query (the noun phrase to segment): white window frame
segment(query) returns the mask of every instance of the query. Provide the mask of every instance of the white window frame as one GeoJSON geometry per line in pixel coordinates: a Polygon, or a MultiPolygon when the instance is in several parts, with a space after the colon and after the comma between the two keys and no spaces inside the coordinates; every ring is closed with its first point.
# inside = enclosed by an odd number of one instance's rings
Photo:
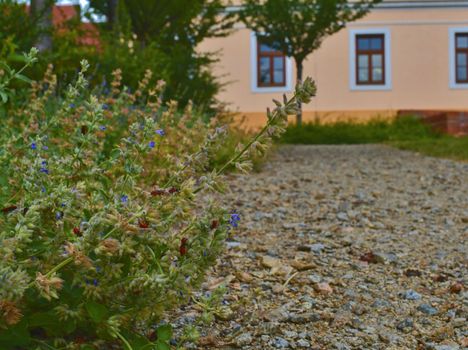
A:
{"type": "Polygon", "coordinates": [[[292,92],[292,59],[289,57],[285,57],[285,82],[285,86],[277,87],[262,87],[258,86],[257,51],[258,46],[257,43],[257,35],[255,32],[251,32],[250,39],[250,44],[251,74],[251,91],[255,93],[265,93],[292,92]]]}
{"type": "Polygon", "coordinates": [[[392,90],[392,75],[391,52],[391,34],[389,28],[367,28],[363,29],[349,29],[349,88],[353,91],[376,91],[392,90]],[[356,60],[356,35],[365,35],[368,34],[384,34],[384,44],[385,56],[384,60],[385,66],[385,84],[379,85],[371,85],[357,84],[356,60]]]}
{"type": "Polygon", "coordinates": [[[449,89],[468,89],[468,83],[457,83],[456,80],[456,54],[455,56],[456,48],[456,44],[455,42],[456,34],[461,33],[468,33],[468,27],[450,27],[449,30],[449,89]]]}

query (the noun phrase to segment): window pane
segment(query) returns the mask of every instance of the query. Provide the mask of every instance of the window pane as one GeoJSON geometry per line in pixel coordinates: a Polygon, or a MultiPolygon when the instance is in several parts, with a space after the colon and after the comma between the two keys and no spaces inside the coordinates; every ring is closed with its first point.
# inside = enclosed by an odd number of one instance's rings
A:
{"type": "Polygon", "coordinates": [[[360,68],[358,72],[358,82],[368,82],[369,80],[368,72],[369,73],[367,68],[363,69],[360,68]]]}
{"type": "Polygon", "coordinates": [[[373,67],[382,68],[383,65],[382,64],[383,59],[382,55],[372,55],[372,65],[373,67]]]}
{"type": "Polygon", "coordinates": [[[466,81],[468,77],[467,76],[467,68],[465,67],[458,67],[457,70],[457,80],[462,81],[466,81]]]}
{"type": "Polygon", "coordinates": [[[468,36],[462,35],[464,36],[458,36],[456,37],[457,45],[458,48],[468,48],[468,36]]]}
{"type": "Polygon", "coordinates": [[[280,83],[284,83],[284,58],[282,57],[274,57],[274,68],[274,82],[280,84],[280,83]]]}
{"type": "Polygon", "coordinates": [[[457,56],[457,66],[462,66],[466,67],[467,63],[467,54],[465,53],[458,53],[457,56]]]}
{"type": "Polygon", "coordinates": [[[358,67],[360,68],[367,69],[369,64],[369,56],[367,55],[359,55],[358,58],[358,67]]]}
{"type": "Polygon", "coordinates": [[[378,67],[373,67],[372,72],[372,80],[375,82],[379,82],[383,81],[383,72],[382,68],[378,67]]]}
{"type": "Polygon", "coordinates": [[[263,84],[267,84],[271,83],[270,68],[270,58],[266,57],[261,57],[260,60],[260,73],[259,82],[263,84]]]}
{"type": "Polygon", "coordinates": [[[370,39],[366,38],[359,38],[359,36],[357,40],[358,44],[358,50],[369,50],[370,48],[370,39]]]}
{"type": "Polygon", "coordinates": [[[370,40],[370,48],[373,50],[382,50],[382,39],[380,38],[373,38],[371,39],[370,40]]]}
{"type": "Polygon", "coordinates": [[[266,44],[260,44],[260,51],[263,52],[275,52],[278,51],[268,45],[266,44]]]}

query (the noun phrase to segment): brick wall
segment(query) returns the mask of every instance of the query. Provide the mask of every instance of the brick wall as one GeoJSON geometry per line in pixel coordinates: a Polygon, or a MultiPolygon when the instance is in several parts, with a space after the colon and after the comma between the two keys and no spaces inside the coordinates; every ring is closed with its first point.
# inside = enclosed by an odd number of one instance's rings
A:
{"type": "Polygon", "coordinates": [[[426,110],[423,111],[419,110],[399,110],[397,114],[398,116],[413,115],[420,117],[424,122],[430,125],[437,130],[455,136],[468,136],[468,111],[448,111],[426,110]]]}

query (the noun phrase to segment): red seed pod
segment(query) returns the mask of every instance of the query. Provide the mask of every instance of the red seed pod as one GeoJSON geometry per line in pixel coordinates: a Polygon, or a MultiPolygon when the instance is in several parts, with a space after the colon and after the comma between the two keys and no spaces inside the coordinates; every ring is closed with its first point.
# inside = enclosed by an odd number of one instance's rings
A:
{"type": "Polygon", "coordinates": [[[148,339],[153,342],[157,340],[157,335],[156,331],[152,330],[151,330],[148,335],[148,339]]]}
{"type": "Polygon", "coordinates": [[[152,196],[161,196],[166,194],[167,193],[163,190],[158,189],[154,190],[151,193],[152,196]]]}
{"type": "Polygon", "coordinates": [[[17,206],[14,205],[10,205],[12,206],[5,207],[2,209],[1,210],[2,212],[6,214],[11,212],[17,209],[17,206]]]}
{"type": "Polygon", "coordinates": [[[87,341],[86,340],[83,336],[76,336],[75,341],[75,343],[79,344],[83,344],[87,341]]]}
{"type": "Polygon", "coordinates": [[[138,222],[139,227],[145,229],[149,227],[149,223],[148,221],[144,219],[140,219],[138,222]]]}
{"type": "Polygon", "coordinates": [[[219,225],[219,221],[217,220],[213,220],[211,223],[210,229],[213,229],[211,230],[218,228],[219,225]]]}
{"type": "Polygon", "coordinates": [[[179,252],[181,256],[185,256],[187,253],[187,248],[186,243],[187,245],[188,240],[187,238],[183,238],[182,237],[181,242],[179,249],[179,252]]]}
{"type": "Polygon", "coordinates": [[[73,229],[73,233],[78,236],[81,236],[81,229],[80,231],[79,227],[74,227],[73,229]]]}
{"type": "Polygon", "coordinates": [[[177,188],[173,187],[172,187],[167,191],[171,194],[173,194],[179,192],[179,190],[177,188]]]}
{"type": "Polygon", "coordinates": [[[85,135],[87,134],[89,129],[88,130],[88,126],[84,125],[82,126],[81,127],[81,132],[84,136],[85,135]]]}

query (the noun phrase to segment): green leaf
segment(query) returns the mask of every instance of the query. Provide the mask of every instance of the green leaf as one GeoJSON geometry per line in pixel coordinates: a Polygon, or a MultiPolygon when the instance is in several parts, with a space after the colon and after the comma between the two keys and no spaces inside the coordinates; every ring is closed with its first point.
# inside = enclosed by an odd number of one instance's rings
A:
{"type": "Polygon", "coordinates": [[[107,319],[109,313],[107,308],[103,305],[95,302],[93,301],[88,301],[85,306],[88,313],[90,317],[94,322],[99,323],[106,319],[107,319]]]}
{"type": "Polygon", "coordinates": [[[82,345],[80,348],[80,350],[95,350],[95,348],[89,345],[82,345]]]}
{"type": "Polygon", "coordinates": [[[34,314],[30,316],[28,322],[30,327],[43,327],[51,325],[57,325],[58,321],[57,320],[57,316],[50,312],[40,312],[34,314]]]}
{"type": "Polygon", "coordinates": [[[172,326],[167,324],[165,325],[163,325],[157,328],[157,339],[163,341],[169,341],[172,337],[173,333],[172,326]]]}
{"type": "Polygon", "coordinates": [[[8,100],[8,95],[5,93],[1,91],[0,92],[0,96],[2,100],[3,103],[6,103],[8,100]]]}
{"type": "Polygon", "coordinates": [[[25,56],[19,54],[13,53],[9,55],[8,58],[9,61],[12,61],[20,63],[26,63],[27,60],[25,56]]]}
{"type": "Polygon", "coordinates": [[[16,78],[17,79],[30,84],[32,81],[32,80],[25,76],[21,74],[18,74],[15,76],[16,78]]]}
{"type": "Polygon", "coordinates": [[[126,330],[122,330],[122,334],[132,347],[135,350],[144,350],[142,349],[149,350],[154,349],[153,344],[145,337],[139,334],[126,330]]]}
{"type": "Polygon", "coordinates": [[[31,343],[31,338],[27,328],[27,324],[26,321],[22,321],[14,326],[10,327],[5,330],[0,331],[0,341],[1,349],[5,349],[14,348],[20,346],[26,346],[31,343]]]}
{"type": "Polygon", "coordinates": [[[156,344],[156,349],[159,350],[171,350],[170,345],[166,342],[159,340],[158,340],[156,344]]]}
{"type": "Polygon", "coordinates": [[[70,319],[66,321],[62,321],[58,319],[54,311],[49,311],[47,312],[42,312],[36,313],[30,316],[28,320],[29,327],[32,328],[39,327],[44,329],[49,336],[61,336],[72,333],[76,328],[76,322],[70,319]]]}

